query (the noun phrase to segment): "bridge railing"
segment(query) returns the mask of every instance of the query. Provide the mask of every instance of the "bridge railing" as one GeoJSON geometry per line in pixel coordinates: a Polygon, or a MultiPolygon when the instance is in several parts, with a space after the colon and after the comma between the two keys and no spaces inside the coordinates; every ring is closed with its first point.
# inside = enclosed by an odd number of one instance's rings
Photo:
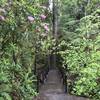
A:
{"type": "Polygon", "coordinates": [[[66,69],[65,69],[62,67],[58,67],[59,71],[61,75],[61,79],[63,80],[64,89],[65,93],[68,93],[68,87],[67,76],[66,69]]]}
{"type": "Polygon", "coordinates": [[[36,85],[36,91],[39,92],[39,87],[42,85],[40,84],[44,84],[45,80],[46,82],[48,71],[49,73],[49,68],[45,65],[43,66],[42,66],[38,68],[35,69],[36,73],[37,82],[36,85]]]}

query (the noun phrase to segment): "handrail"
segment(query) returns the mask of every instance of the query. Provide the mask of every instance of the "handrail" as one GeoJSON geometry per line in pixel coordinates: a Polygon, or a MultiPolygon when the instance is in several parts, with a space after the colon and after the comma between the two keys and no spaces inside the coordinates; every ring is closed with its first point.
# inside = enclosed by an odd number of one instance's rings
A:
{"type": "Polygon", "coordinates": [[[44,84],[45,81],[47,77],[48,71],[49,73],[49,68],[47,66],[43,66],[43,67],[36,69],[36,74],[37,82],[36,86],[37,84],[37,90],[36,88],[37,92],[39,92],[39,90],[40,84],[44,84]]]}
{"type": "Polygon", "coordinates": [[[66,70],[62,67],[58,67],[59,71],[61,75],[62,80],[63,78],[63,83],[65,91],[65,93],[68,93],[68,86],[67,77],[66,70]]]}

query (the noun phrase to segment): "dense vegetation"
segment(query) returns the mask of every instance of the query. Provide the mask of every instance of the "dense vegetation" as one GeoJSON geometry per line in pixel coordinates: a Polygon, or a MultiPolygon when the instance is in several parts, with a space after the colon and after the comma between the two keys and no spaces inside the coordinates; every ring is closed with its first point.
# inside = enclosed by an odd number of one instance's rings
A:
{"type": "Polygon", "coordinates": [[[65,68],[67,75],[75,78],[72,80],[68,80],[70,89],[69,89],[71,94],[79,95],[88,97],[98,100],[100,99],[100,0],[63,0],[62,3],[63,7],[62,5],[60,20],[60,30],[62,34],[61,39],[61,41],[59,45],[60,49],[60,53],[63,59],[63,67],[65,68]],[[66,66],[67,64],[67,68],[66,66]]]}
{"type": "Polygon", "coordinates": [[[34,0],[16,0],[13,2],[14,1],[4,0],[0,0],[0,100],[30,100],[34,97],[33,96],[37,95],[36,90],[36,77],[34,73],[35,67],[35,58],[37,57],[42,58],[37,60],[37,62],[40,61],[41,63],[41,59],[46,59],[48,52],[48,48],[50,48],[51,40],[52,37],[49,35],[50,31],[50,29],[49,24],[51,20],[50,18],[51,14],[49,10],[45,7],[46,3],[46,0],[43,1],[35,0],[35,3],[34,0]]]}
{"type": "Polygon", "coordinates": [[[58,35],[55,40],[52,34],[52,26],[52,21],[57,21],[55,17],[48,7],[48,0],[0,0],[0,100],[32,100],[33,97],[37,95],[36,86],[37,88],[37,82],[36,67],[40,68],[43,66],[48,67],[47,62],[48,64],[48,58],[51,54],[58,54],[54,52],[58,50],[59,60],[61,57],[62,64],[61,68],[65,70],[66,74],[68,77],[68,87],[69,93],[74,95],[83,96],[96,100],[100,100],[100,0],[58,0],[55,5],[55,9],[54,9],[58,16],[58,35]]]}

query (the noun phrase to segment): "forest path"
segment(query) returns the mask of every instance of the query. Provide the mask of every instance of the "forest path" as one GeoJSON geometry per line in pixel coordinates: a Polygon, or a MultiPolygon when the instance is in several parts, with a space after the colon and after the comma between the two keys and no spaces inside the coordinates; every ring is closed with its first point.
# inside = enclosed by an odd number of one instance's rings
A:
{"type": "Polygon", "coordinates": [[[39,95],[36,100],[88,100],[88,99],[80,97],[73,96],[69,95],[66,95],[64,92],[64,88],[62,82],[60,78],[60,74],[59,74],[58,70],[50,70],[47,77],[47,80],[44,85],[41,86],[39,91],[39,95]]]}

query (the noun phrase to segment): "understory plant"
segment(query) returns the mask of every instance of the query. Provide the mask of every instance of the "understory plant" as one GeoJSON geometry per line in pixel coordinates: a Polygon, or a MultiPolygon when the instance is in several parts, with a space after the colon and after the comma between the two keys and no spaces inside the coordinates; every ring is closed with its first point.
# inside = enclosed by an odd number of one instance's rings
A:
{"type": "MultiPolygon", "coordinates": [[[[75,23],[75,19],[77,22],[77,19],[74,17],[73,16],[74,20],[72,18],[72,21],[68,21],[71,17],[68,17],[67,15],[68,18],[65,25],[64,23],[63,25],[63,29],[61,25],[61,28],[62,32],[65,32],[63,36],[62,34],[60,45],[59,43],[59,53],[61,56],[63,60],[62,62],[62,66],[66,71],[67,76],[68,74],[68,84],[70,88],[69,92],[72,94],[82,96],[95,100],[99,100],[100,98],[100,9],[96,8],[95,7],[99,1],[95,1],[93,0],[90,2],[88,2],[88,4],[83,6],[85,10],[85,14],[88,14],[86,15],[85,16],[83,11],[82,13],[84,14],[80,17],[78,14],[78,22],[76,23],[75,23]],[[90,3],[95,4],[94,7],[95,8],[89,8],[89,5],[94,6],[90,3]],[[74,22],[71,24],[69,23],[74,22]],[[67,64],[67,68],[66,66],[67,64]],[[76,25],[73,25],[74,24],[76,25]],[[73,77],[75,78],[72,78],[73,77]]],[[[68,11],[67,14],[71,15],[70,11],[69,13],[68,11]]],[[[73,5],[77,5],[77,3],[75,0],[76,4],[73,5]]],[[[80,5],[82,1],[80,1],[80,5]]],[[[78,9],[77,6],[76,9],[78,9]]],[[[69,5],[65,6],[66,7],[69,5]]],[[[66,15],[64,12],[63,13],[66,15]]],[[[77,11],[76,14],[78,13],[77,11]]],[[[68,2],[67,0],[66,2],[68,2]]],[[[78,5],[79,7],[79,4],[78,5]]]]}
{"type": "Polygon", "coordinates": [[[37,90],[36,92],[37,86],[37,81],[35,73],[34,75],[35,65],[35,60],[37,57],[35,56],[39,56],[41,59],[45,60],[48,52],[45,51],[47,51],[49,47],[47,45],[46,50],[42,48],[44,48],[45,41],[47,41],[49,37],[51,39],[49,34],[50,32],[50,27],[49,23],[51,14],[45,6],[44,4],[46,4],[47,1],[41,2],[37,0],[34,3],[34,0],[22,0],[18,1],[18,0],[13,1],[5,0],[0,0],[0,100],[30,100],[34,99],[32,98],[37,95],[37,90]],[[41,55],[45,54],[44,55],[44,56],[41,55]]]}

